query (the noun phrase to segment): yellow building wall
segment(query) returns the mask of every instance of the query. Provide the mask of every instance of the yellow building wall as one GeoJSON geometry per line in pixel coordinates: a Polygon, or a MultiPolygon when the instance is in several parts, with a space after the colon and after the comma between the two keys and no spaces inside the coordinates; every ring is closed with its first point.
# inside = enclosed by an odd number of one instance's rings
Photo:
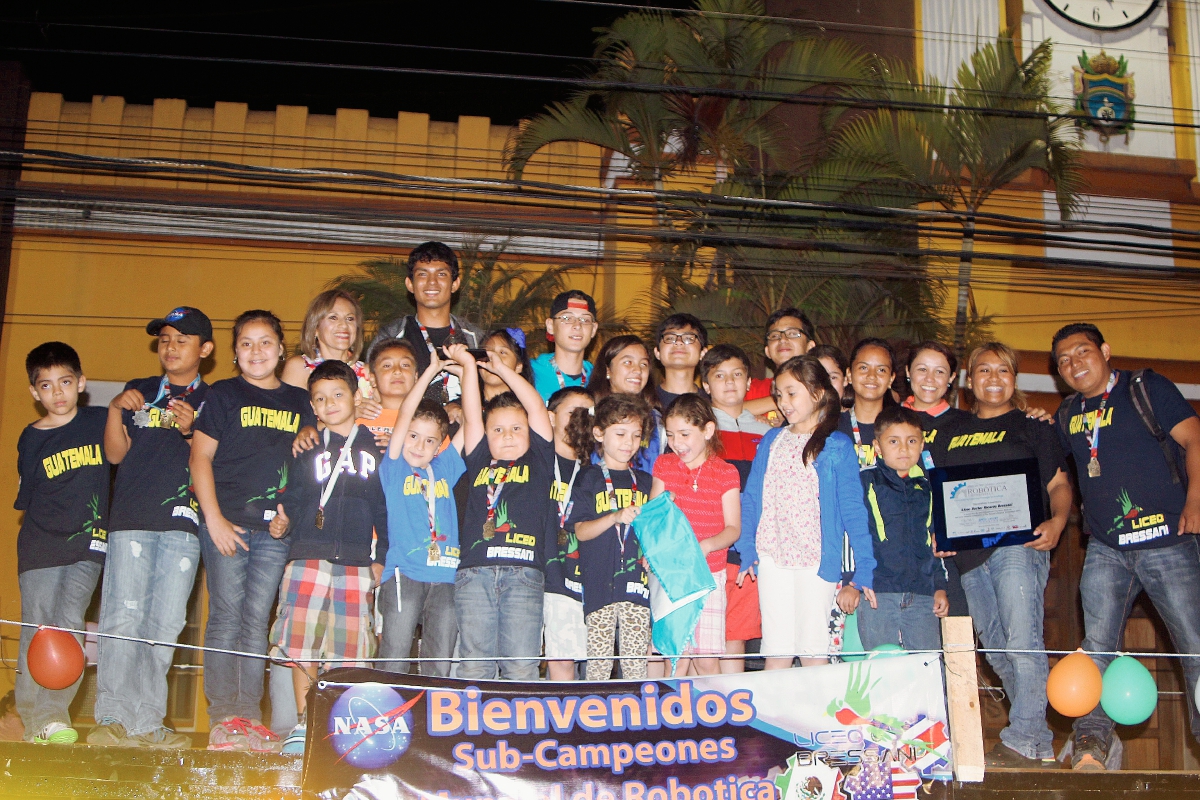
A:
{"type": "MultiPolygon", "coordinates": [[[[24,371],[24,356],[41,341],[62,340],[79,350],[86,376],[93,381],[123,381],[161,371],[145,323],[184,303],[202,308],[213,320],[217,347],[204,372],[209,382],[233,376],[230,324],[241,311],[260,306],[282,317],[290,346],[297,341],[302,316],[309,300],[335,277],[352,271],[362,259],[389,254],[376,249],[233,239],[127,236],[18,227],[14,240],[5,319],[0,337],[0,454],[0,497],[16,497],[15,447],[22,429],[39,416],[24,371]]],[[[432,122],[426,114],[401,113],[394,119],[371,118],[365,110],[340,109],[333,115],[310,114],[306,108],[281,106],[272,112],[252,111],[240,103],[217,103],[214,108],[189,108],[183,100],[159,99],[151,105],[129,105],[120,97],[95,97],[91,103],[65,102],[60,94],[34,93],[30,101],[26,148],[128,159],[189,159],[292,170],[371,170],[398,175],[469,179],[504,179],[503,152],[514,130],[483,117],[462,117],[456,122],[432,122]]],[[[60,187],[67,193],[96,189],[111,196],[186,192],[211,205],[231,193],[260,196],[265,203],[298,197],[315,208],[348,200],[392,203],[399,213],[422,201],[358,191],[321,192],[307,186],[261,186],[215,177],[85,174],[29,168],[20,177],[26,188],[60,187]]],[[[600,148],[566,142],[552,146],[530,161],[527,180],[596,187],[600,180],[600,148]]],[[[0,616],[19,620],[20,608],[14,553],[21,515],[7,501],[0,512],[0,561],[0,616]]],[[[17,657],[16,628],[3,632],[2,655],[12,665],[17,657]]],[[[600,296],[594,273],[581,270],[570,282],[600,296]]],[[[450,209],[452,201],[472,199],[478,212],[478,198],[440,193],[437,208],[450,209]]],[[[510,201],[492,211],[519,216],[525,211],[510,201]]],[[[0,694],[12,687],[12,671],[0,671],[0,694]]]]}

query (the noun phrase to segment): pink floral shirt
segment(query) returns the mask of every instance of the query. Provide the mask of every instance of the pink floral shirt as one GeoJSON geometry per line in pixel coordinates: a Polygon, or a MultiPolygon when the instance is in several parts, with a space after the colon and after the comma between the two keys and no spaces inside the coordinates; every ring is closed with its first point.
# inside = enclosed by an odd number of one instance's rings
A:
{"type": "Polygon", "coordinates": [[[772,444],[764,478],[763,505],[756,537],[758,552],[767,554],[780,567],[814,569],[820,565],[822,542],[820,520],[818,475],[813,464],[804,464],[803,451],[812,434],[795,434],[785,428],[772,444]]]}

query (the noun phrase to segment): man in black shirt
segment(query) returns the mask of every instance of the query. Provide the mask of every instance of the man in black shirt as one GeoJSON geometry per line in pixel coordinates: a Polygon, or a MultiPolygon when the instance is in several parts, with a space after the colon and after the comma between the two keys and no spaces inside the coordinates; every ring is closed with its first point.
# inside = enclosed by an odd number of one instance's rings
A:
{"type": "MultiPolygon", "coordinates": [[[[1056,417],[1063,448],[1074,457],[1089,541],[1080,584],[1085,630],[1084,651],[1113,652],[1121,649],[1125,625],[1134,598],[1144,589],[1162,618],[1179,653],[1200,653],[1200,543],[1193,534],[1200,533],[1200,419],[1172,382],[1147,370],[1141,374],[1115,369],[1109,364],[1110,348],[1095,325],[1076,323],[1061,328],[1053,337],[1052,350],[1060,376],[1077,393],[1065,399],[1056,417]],[[1135,392],[1149,402],[1149,413],[1167,438],[1161,445],[1135,405],[1135,392]],[[1145,391],[1134,389],[1135,379],[1145,391]]],[[[1099,708],[1075,721],[1072,742],[1072,767],[1084,771],[1120,767],[1112,720],[1099,708]]],[[[1200,722],[1192,692],[1200,676],[1200,658],[1182,659],[1192,734],[1200,740],[1200,722]]],[[[1102,671],[1112,661],[1110,656],[1092,656],[1102,671]]]]}
{"type": "Polygon", "coordinates": [[[665,318],[658,327],[654,355],[663,368],[664,378],[657,390],[660,406],[664,411],[679,395],[696,392],[696,368],[708,347],[707,332],[702,322],[692,314],[678,313],[665,318]]]}
{"type": "MultiPolygon", "coordinates": [[[[413,249],[408,258],[405,286],[414,296],[416,315],[406,315],[380,327],[375,342],[390,338],[403,338],[412,345],[418,359],[417,374],[422,374],[429,364],[429,351],[433,348],[442,348],[448,343],[464,343],[471,348],[480,348],[484,333],[469,322],[451,314],[452,296],[459,289],[461,280],[458,259],[451,247],[439,242],[426,242],[413,249]]],[[[428,398],[443,404],[457,400],[461,393],[459,378],[445,371],[433,381],[426,392],[428,398]]]]}

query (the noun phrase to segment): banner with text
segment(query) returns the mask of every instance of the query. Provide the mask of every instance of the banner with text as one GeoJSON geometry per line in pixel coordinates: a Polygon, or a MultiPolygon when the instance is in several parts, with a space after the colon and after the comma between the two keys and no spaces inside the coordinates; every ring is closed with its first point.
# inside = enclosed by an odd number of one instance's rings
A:
{"type": "Polygon", "coordinates": [[[303,789],[327,800],[694,800],[881,800],[913,798],[924,779],[950,780],[950,748],[940,656],[910,655],[827,666],[682,679],[594,683],[465,681],[403,675],[363,669],[338,669],[323,676],[311,701],[303,789]]]}

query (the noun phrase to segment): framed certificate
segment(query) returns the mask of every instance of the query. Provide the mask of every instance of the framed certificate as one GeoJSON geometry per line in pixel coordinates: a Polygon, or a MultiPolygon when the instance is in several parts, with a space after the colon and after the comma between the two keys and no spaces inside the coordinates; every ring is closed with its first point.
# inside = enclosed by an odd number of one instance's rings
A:
{"type": "Polygon", "coordinates": [[[1035,458],[981,464],[934,468],[929,474],[932,488],[934,531],[939,551],[957,551],[1023,544],[1034,539],[1034,530],[1045,520],[1038,463],[1035,458]]]}

